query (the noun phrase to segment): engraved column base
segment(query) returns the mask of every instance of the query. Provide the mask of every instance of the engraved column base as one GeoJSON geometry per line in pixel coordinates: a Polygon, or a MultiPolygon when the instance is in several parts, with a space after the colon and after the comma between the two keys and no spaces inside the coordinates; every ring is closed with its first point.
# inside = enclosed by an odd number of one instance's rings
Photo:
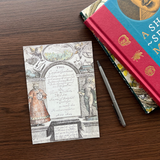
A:
{"type": "Polygon", "coordinates": [[[50,137],[47,137],[47,132],[48,126],[36,126],[38,127],[33,127],[31,128],[32,138],[32,142],[33,144],[44,143],[50,142],[50,137]]]}
{"type": "Polygon", "coordinates": [[[100,137],[99,132],[99,127],[98,120],[89,121],[83,120],[81,120],[81,129],[80,133],[83,139],[84,138],[89,138],[98,137],[96,138],[100,137]]]}

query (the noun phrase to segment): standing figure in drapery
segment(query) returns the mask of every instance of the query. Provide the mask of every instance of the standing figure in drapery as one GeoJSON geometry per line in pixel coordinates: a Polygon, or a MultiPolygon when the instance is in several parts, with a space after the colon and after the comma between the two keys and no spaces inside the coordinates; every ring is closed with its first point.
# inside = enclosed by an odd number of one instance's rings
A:
{"type": "Polygon", "coordinates": [[[93,82],[93,78],[87,77],[85,81],[85,83],[82,87],[80,94],[81,95],[85,96],[84,97],[84,101],[85,105],[90,117],[92,116],[96,116],[94,115],[93,106],[94,108],[95,106],[97,111],[96,97],[95,88],[95,84],[93,82]]]}
{"type": "Polygon", "coordinates": [[[29,97],[30,113],[30,121],[32,126],[44,125],[42,124],[50,121],[50,116],[47,110],[45,105],[44,100],[45,99],[47,98],[47,94],[41,89],[40,89],[38,84],[36,83],[34,84],[33,85],[33,89],[29,92],[29,96],[28,99],[29,97]]]}

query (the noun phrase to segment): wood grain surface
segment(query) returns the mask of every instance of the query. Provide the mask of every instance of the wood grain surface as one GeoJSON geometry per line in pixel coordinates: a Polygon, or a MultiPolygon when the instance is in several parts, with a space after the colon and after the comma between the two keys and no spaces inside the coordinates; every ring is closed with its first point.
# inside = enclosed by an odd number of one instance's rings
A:
{"type": "Polygon", "coordinates": [[[83,23],[82,19],[79,15],[80,11],[95,1],[93,0],[13,0],[0,0],[0,160],[61,160],[65,159],[70,160],[97,160],[108,160],[112,159],[121,160],[159,160],[160,146],[160,110],[158,109],[150,114],[146,115],[131,92],[130,91],[92,34],[83,23]],[[94,59],[95,62],[99,60],[105,71],[114,92],[119,105],[127,124],[125,129],[119,123],[114,110],[108,93],[95,63],[95,70],[98,103],[100,134],[100,138],[94,139],[78,140],[32,145],[27,96],[22,46],[72,42],[87,41],[89,40],[93,41],[94,59]]]}

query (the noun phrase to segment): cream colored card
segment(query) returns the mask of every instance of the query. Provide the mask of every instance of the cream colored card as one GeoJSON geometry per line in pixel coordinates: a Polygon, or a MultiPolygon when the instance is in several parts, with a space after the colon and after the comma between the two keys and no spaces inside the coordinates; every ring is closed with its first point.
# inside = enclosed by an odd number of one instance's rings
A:
{"type": "Polygon", "coordinates": [[[58,44],[43,45],[31,46],[23,46],[26,80],[28,93],[28,97],[30,116],[31,129],[32,139],[33,144],[59,141],[63,141],[79,139],[94,138],[99,137],[99,129],[96,94],[93,57],[92,46],[91,41],[87,41],[83,42],[68,43],[58,44]]]}

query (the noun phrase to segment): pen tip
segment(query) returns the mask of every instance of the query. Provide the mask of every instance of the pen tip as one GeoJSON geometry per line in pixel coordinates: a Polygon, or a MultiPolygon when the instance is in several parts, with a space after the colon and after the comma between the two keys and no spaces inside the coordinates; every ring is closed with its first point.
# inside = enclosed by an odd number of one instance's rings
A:
{"type": "Polygon", "coordinates": [[[125,123],[121,125],[124,127],[126,127],[126,123],[125,123]]]}

